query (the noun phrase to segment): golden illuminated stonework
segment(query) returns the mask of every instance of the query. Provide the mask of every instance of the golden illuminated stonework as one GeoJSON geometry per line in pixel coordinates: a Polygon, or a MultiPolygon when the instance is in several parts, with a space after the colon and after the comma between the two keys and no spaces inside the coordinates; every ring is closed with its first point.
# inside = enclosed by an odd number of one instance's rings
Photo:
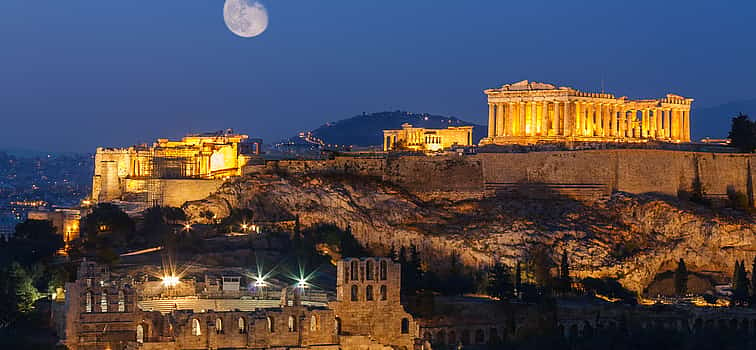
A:
{"type": "Polygon", "coordinates": [[[384,130],[384,142],[383,147],[384,151],[402,150],[421,151],[438,151],[451,148],[453,146],[469,146],[473,144],[472,135],[473,126],[467,126],[449,127],[445,129],[431,129],[414,127],[410,124],[406,123],[402,125],[402,129],[394,130],[384,130]]]}
{"type": "Polygon", "coordinates": [[[524,80],[519,82],[484,91],[488,98],[489,109],[488,136],[481,140],[481,145],[492,144],[530,144],[540,142],[580,141],[599,142],[643,142],[651,140],[670,142],[690,142],[690,110],[693,99],[672,94],[660,99],[631,100],[624,96],[618,98],[608,93],[591,93],[579,91],[568,87],[557,87],[553,85],[524,80]]]}
{"type": "MultiPolygon", "coordinates": [[[[242,175],[242,168],[253,158],[260,154],[261,139],[249,139],[247,135],[237,134],[228,130],[220,132],[188,135],[179,140],[158,139],[153,145],[138,145],[126,148],[98,148],[95,157],[95,166],[91,199],[97,202],[109,201],[119,199],[126,194],[146,194],[150,197],[157,195],[162,198],[165,193],[175,193],[168,186],[180,187],[183,194],[199,190],[200,195],[213,190],[227,177],[242,175]]],[[[158,200],[148,199],[153,204],[161,204],[163,199],[158,200]]],[[[183,198],[173,201],[169,198],[165,200],[179,204],[183,198]]],[[[137,201],[145,201],[144,197],[137,201]]]]}

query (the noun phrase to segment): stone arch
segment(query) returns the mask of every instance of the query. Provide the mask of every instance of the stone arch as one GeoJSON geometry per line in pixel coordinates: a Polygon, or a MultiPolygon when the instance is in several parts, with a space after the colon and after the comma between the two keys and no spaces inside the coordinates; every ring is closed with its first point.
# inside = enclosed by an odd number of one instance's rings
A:
{"type": "Polygon", "coordinates": [[[244,317],[239,317],[237,321],[237,326],[239,334],[243,334],[247,333],[247,330],[246,321],[244,317]]]}
{"type": "Polygon", "coordinates": [[[453,330],[451,330],[448,335],[448,342],[446,342],[450,345],[453,345],[457,343],[457,341],[456,332],[453,330]]]}
{"type": "Polygon", "coordinates": [[[409,322],[408,318],[402,318],[401,321],[401,333],[404,334],[408,334],[409,332],[409,322]]]}
{"type": "Polygon", "coordinates": [[[142,324],[138,324],[136,330],[136,342],[142,344],[140,343],[144,343],[145,339],[145,326],[142,324]]]}
{"type": "Polygon", "coordinates": [[[475,338],[474,340],[475,344],[484,344],[485,342],[485,335],[483,329],[477,329],[475,332],[475,338]]]}
{"type": "Polygon", "coordinates": [[[337,316],[334,320],[334,326],[336,334],[339,335],[341,334],[341,319],[338,317],[337,316]]]}
{"type": "Polygon", "coordinates": [[[491,327],[489,330],[488,343],[491,344],[498,344],[500,343],[500,339],[498,333],[498,331],[496,327],[491,327]]]}
{"type": "Polygon", "coordinates": [[[105,313],[109,312],[108,311],[108,296],[106,291],[102,291],[100,299],[100,312],[105,313]]]}
{"type": "Polygon", "coordinates": [[[578,325],[573,323],[569,328],[568,332],[570,337],[576,337],[578,336],[580,331],[579,330],[578,325]]]}
{"type": "Polygon", "coordinates": [[[358,301],[359,299],[358,293],[358,289],[357,285],[352,285],[351,288],[351,301],[358,301]]]}
{"type": "Polygon", "coordinates": [[[288,318],[288,322],[287,323],[289,332],[295,332],[296,330],[296,318],[292,315],[291,314],[288,318]]]}
{"type": "Polygon", "coordinates": [[[194,336],[201,336],[202,334],[201,325],[199,320],[195,318],[193,318],[191,322],[191,334],[194,336]]]}
{"type": "Polygon", "coordinates": [[[124,312],[126,311],[125,294],[123,290],[119,290],[118,295],[118,312],[124,312]]]}
{"type": "Polygon", "coordinates": [[[461,341],[463,345],[468,345],[471,343],[470,340],[470,331],[467,329],[463,329],[461,333],[461,341]]]}
{"type": "Polygon", "coordinates": [[[219,317],[215,319],[215,326],[216,334],[223,334],[224,332],[223,324],[223,320],[219,317]]]}
{"type": "Polygon", "coordinates": [[[357,260],[352,260],[350,263],[350,278],[353,282],[354,281],[358,280],[358,264],[357,260]]]}
{"type": "Polygon", "coordinates": [[[379,289],[380,299],[380,300],[384,301],[387,300],[387,286],[385,285],[381,285],[379,289]]]}
{"type": "Polygon", "coordinates": [[[381,260],[379,264],[380,265],[379,272],[379,276],[380,280],[387,280],[387,263],[385,259],[383,260],[381,260]]]}
{"type": "Polygon", "coordinates": [[[88,313],[92,313],[93,311],[93,295],[91,291],[87,291],[85,294],[85,312],[88,313]]]}
{"type": "Polygon", "coordinates": [[[367,285],[369,286],[366,286],[365,294],[365,298],[367,301],[371,301],[374,299],[373,296],[373,286],[371,285],[367,285]]]}
{"type": "Polygon", "coordinates": [[[310,320],[310,331],[316,331],[318,327],[317,317],[315,315],[311,315],[310,320]]]}
{"type": "Polygon", "coordinates": [[[703,320],[700,318],[698,318],[694,320],[693,328],[693,332],[698,333],[700,333],[703,329],[703,320]]]}
{"type": "Polygon", "coordinates": [[[372,259],[368,259],[366,262],[365,277],[366,280],[373,280],[374,278],[374,263],[372,259]]]}
{"type": "Polygon", "coordinates": [[[439,330],[436,334],[436,343],[440,345],[444,345],[446,341],[446,334],[444,330],[439,330]]]}
{"type": "Polygon", "coordinates": [[[271,316],[269,316],[265,319],[267,319],[267,324],[268,332],[271,333],[275,333],[275,319],[271,316]]]}
{"type": "Polygon", "coordinates": [[[582,331],[582,336],[585,337],[592,337],[594,332],[593,333],[594,330],[590,323],[586,321],[585,320],[582,331]]]}

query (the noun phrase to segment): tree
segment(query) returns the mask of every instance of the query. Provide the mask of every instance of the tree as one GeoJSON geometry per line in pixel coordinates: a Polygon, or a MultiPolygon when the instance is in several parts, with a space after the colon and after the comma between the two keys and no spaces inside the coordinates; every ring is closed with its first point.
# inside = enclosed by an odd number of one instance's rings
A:
{"type": "Polygon", "coordinates": [[[571,281],[569,273],[569,266],[568,259],[566,251],[563,251],[561,259],[559,273],[559,277],[557,283],[557,287],[559,292],[564,293],[569,293],[571,288],[571,281]]]}
{"type": "Polygon", "coordinates": [[[752,153],[756,147],[756,127],[747,115],[741,113],[736,117],[732,118],[731,130],[730,131],[728,137],[731,141],[732,146],[738,148],[741,152],[752,153]]]}
{"type": "Polygon", "coordinates": [[[516,296],[519,297],[521,296],[522,286],[522,275],[521,264],[519,260],[518,260],[516,264],[516,268],[514,285],[515,293],[516,296]]]}
{"type": "Polygon", "coordinates": [[[507,266],[499,262],[498,261],[488,273],[488,295],[501,299],[505,299],[513,296],[514,286],[512,279],[511,269],[507,266]]]}
{"type": "Polygon", "coordinates": [[[23,267],[17,263],[13,263],[11,267],[9,276],[10,284],[15,290],[15,304],[17,312],[22,314],[26,314],[32,311],[34,306],[34,302],[38,299],[40,295],[36,288],[34,287],[32,279],[23,267]]]}
{"type": "Polygon", "coordinates": [[[744,304],[747,300],[749,295],[748,289],[749,285],[746,274],[744,266],[744,261],[740,262],[736,262],[735,271],[733,285],[733,301],[735,305],[740,305],[744,304]]]}
{"type": "Polygon", "coordinates": [[[125,241],[135,230],[135,225],[133,220],[117,206],[107,203],[101,203],[96,206],[91,213],[84,218],[81,225],[82,232],[88,240],[101,234],[108,234],[114,238],[112,241],[120,243],[125,241]]]}
{"type": "Polygon", "coordinates": [[[684,260],[681,258],[678,263],[678,265],[674,273],[674,282],[675,292],[677,296],[683,296],[687,293],[688,271],[685,264],[684,260]]]}
{"type": "Polygon", "coordinates": [[[569,280],[569,267],[567,255],[566,251],[564,251],[562,255],[562,258],[560,266],[560,277],[565,280],[569,280]]]}

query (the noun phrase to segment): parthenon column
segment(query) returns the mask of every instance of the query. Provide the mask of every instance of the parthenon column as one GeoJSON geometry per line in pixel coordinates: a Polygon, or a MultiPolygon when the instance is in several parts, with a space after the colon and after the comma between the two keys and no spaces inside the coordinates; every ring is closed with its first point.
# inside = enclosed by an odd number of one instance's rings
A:
{"type": "Polygon", "coordinates": [[[538,123],[537,134],[540,135],[545,135],[547,128],[546,122],[547,118],[546,112],[547,110],[547,103],[546,101],[542,101],[538,103],[538,108],[537,106],[538,112],[538,123]]]}
{"type": "Polygon", "coordinates": [[[688,142],[690,142],[690,110],[684,110],[683,113],[684,127],[683,132],[684,130],[684,134],[683,141],[688,142]]]}
{"type": "Polygon", "coordinates": [[[488,128],[488,137],[492,139],[495,135],[494,130],[495,126],[494,117],[494,105],[493,103],[489,103],[489,107],[488,128]]]}
{"type": "Polygon", "coordinates": [[[504,103],[498,103],[497,108],[496,128],[497,136],[506,136],[506,131],[504,127],[505,121],[505,112],[504,103]]]}
{"type": "Polygon", "coordinates": [[[523,136],[525,135],[526,125],[526,103],[524,102],[519,102],[518,113],[519,113],[518,136],[523,136]]]}
{"type": "Polygon", "coordinates": [[[570,136],[572,135],[571,128],[572,123],[570,117],[569,110],[570,106],[570,102],[566,100],[563,104],[562,119],[563,124],[562,133],[565,136],[570,136]]]}
{"type": "Polygon", "coordinates": [[[651,138],[655,138],[656,136],[656,127],[657,129],[656,122],[656,114],[655,109],[653,110],[649,109],[648,111],[649,115],[649,130],[648,137],[651,138]],[[649,114],[653,112],[653,115],[649,114]]]}
{"type": "Polygon", "coordinates": [[[662,111],[659,107],[654,109],[654,114],[656,123],[656,127],[655,136],[658,140],[663,138],[663,118],[662,120],[663,115],[662,111]]]}
{"type": "Polygon", "coordinates": [[[577,136],[581,136],[583,135],[582,128],[583,130],[582,121],[582,113],[581,102],[577,101],[574,102],[574,134],[577,136]]]}
{"type": "Polygon", "coordinates": [[[648,113],[648,109],[642,109],[641,112],[641,130],[640,137],[645,138],[649,137],[648,136],[648,128],[649,123],[648,118],[649,118],[648,113]]]}
{"type": "Polygon", "coordinates": [[[550,136],[561,135],[560,128],[561,123],[560,122],[560,110],[560,105],[558,101],[554,101],[552,105],[553,105],[553,112],[551,122],[551,129],[549,133],[550,136]]]}

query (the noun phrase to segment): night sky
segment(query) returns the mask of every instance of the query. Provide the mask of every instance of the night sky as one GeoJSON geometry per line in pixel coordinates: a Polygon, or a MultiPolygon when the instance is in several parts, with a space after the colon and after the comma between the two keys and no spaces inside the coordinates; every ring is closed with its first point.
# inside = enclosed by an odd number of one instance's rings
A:
{"type": "MultiPolygon", "coordinates": [[[[487,109],[482,89],[524,79],[548,82],[589,91],[601,91],[602,81],[606,91],[635,98],[658,97],[669,91],[697,99],[693,106],[700,108],[756,97],[756,1],[640,0],[636,1],[370,0],[263,0],[271,17],[267,32],[249,40],[231,34],[222,20],[223,0],[34,1],[26,0],[1,0],[0,9],[0,146],[55,151],[93,151],[96,146],[121,146],[194,132],[232,128],[272,142],[328,122],[367,112],[398,109],[454,116],[485,125],[487,109]]],[[[705,133],[708,126],[696,123],[694,110],[692,124],[695,134],[705,133]]]]}

